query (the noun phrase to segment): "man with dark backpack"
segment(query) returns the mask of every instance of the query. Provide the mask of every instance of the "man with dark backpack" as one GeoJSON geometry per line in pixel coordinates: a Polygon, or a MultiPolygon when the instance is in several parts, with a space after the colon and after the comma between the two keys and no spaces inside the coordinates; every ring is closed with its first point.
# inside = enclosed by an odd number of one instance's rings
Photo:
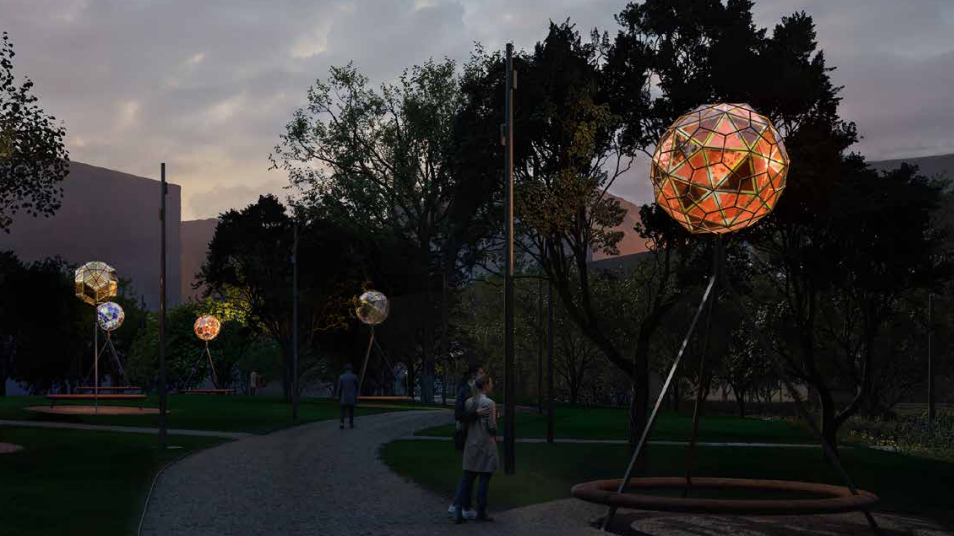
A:
{"type": "MultiPolygon", "coordinates": [[[[465,404],[466,400],[471,397],[472,387],[477,377],[484,374],[484,370],[481,365],[471,364],[457,387],[457,393],[454,412],[456,424],[454,436],[454,442],[456,450],[463,451],[466,440],[466,432],[469,424],[490,413],[489,408],[481,408],[474,411],[468,411],[465,404]]],[[[468,499],[463,492],[466,475],[462,475],[460,480],[452,503],[448,509],[449,513],[454,514],[457,506],[461,500],[468,499]]],[[[478,513],[468,504],[461,504],[464,519],[476,519],[478,513]]]]}

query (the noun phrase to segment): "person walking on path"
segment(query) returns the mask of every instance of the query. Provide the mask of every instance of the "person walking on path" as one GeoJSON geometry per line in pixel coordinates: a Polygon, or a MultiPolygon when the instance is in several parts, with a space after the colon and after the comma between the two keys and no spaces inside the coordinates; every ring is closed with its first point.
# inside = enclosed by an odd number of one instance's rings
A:
{"type": "Polygon", "coordinates": [[[470,504],[474,480],[478,480],[477,501],[477,519],[483,521],[493,521],[487,514],[489,480],[498,467],[497,430],[497,412],[495,402],[488,396],[493,387],[493,381],[489,376],[483,375],[476,378],[472,391],[472,395],[465,403],[465,410],[476,411],[486,408],[490,414],[480,417],[468,425],[463,461],[464,481],[454,516],[454,523],[459,524],[464,521],[462,505],[470,504]]]}
{"type": "MultiPolygon", "coordinates": [[[[481,417],[489,415],[489,409],[484,408],[473,411],[466,410],[465,403],[472,395],[473,386],[477,377],[484,375],[484,370],[479,364],[471,364],[457,386],[454,414],[457,428],[456,433],[466,433],[467,426],[481,417]]],[[[449,514],[454,514],[458,505],[462,506],[462,516],[467,519],[476,519],[477,511],[472,509],[470,501],[464,504],[459,503],[460,498],[463,497],[463,492],[466,475],[462,473],[454,498],[448,510],[449,514]]]]}
{"type": "Polygon", "coordinates": [[[353,368],[351,364],[346,364],[344,373],[338,379],[335,391],[335,397],[338,398],[340,405],[340,417],[339,428],[343,430],[346,411],[348,414],[350,428],[354,429],[354,410],[357,400],[359,379],[353,372],[353,368]]]}

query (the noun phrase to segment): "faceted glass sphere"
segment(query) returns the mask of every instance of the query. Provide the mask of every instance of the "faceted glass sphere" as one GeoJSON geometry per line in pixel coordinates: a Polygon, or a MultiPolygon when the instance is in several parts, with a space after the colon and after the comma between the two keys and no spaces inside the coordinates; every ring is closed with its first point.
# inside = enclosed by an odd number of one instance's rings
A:
{"type": "Polygon", "coordinates": [[[214,315],[202,315],[195,321],[194,328],[194,332],[198,338],[204,341],[211,341],[217,337],[221,329],[221,323],[214,315]]]}
{"type": "Polygon", "coordinates": [[[110,298],[116,296],[118,289],[118,278],[114,268],[103,262],[96,261],[86,263],[75,271],[74,279],[75,283],[75,295],[86,303],[94,306],[104,302],[110,298]]]}
{"type": "Polygon", "coordinates": [[[382,323],[387,317],[389,313],[389,301],[383,293],[376,291],[367,291],[358,298],[356,308],[356,314],[360,321],[369,325],[376,325],[382,323]]]}
{"type": "Polygon", "coordinates": [[[116,330],[122,325],[125,316],[123,308],[118,304],[114,302],[106,302],[97,306],[97,321],[100,328],[105,331],[110,332],[116,330]]]}
{"type": "Polygon", "coordinates": [[[679,118],[660,139],[652,159],[651,177],[657,204],[691,233],[730,233],[752,225],[772,211],[784,189],[790,160],[781,137],[769,119],[759,114],[746,104],[712,104],[701,106],[679,118]]]}

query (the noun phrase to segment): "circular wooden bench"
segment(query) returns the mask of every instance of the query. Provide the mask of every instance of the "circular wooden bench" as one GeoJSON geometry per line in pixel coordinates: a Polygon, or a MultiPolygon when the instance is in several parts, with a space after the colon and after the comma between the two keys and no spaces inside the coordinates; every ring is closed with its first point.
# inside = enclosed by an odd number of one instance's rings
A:
{"type": "Polygon", "coordinates": [[[358,396],[356,400],[361,401],[384,402],[409,402],[413,400],[411,397],[405,396],[358,396]]]}
{"type": "Polygon", "coordinates": [[[185,389],[177,391],[181,394],[194,394],[217,395],[229,395],[234,394],[235,390],[233,389],[185,389]]]}
{"type": "MultiPolygon", "coordinates": [[[[738,490],[798,492],[820,496],[816,499],[712,499],[684,497],[660,496],[636,493],[617,493],[622,479],[594,481],[578,484],[571,489],[573,497],[589,502],[620,508],[689,513],[747,515],[801,515],[839,513],[865,510],[878,503],[880,499],[871,492],[860,490],[855,496],[847,487],[794,481],[746,479],[693,477],[691,489],[727,489],[738,490]]],[[[631,479],[626,488],[639,490],[660,489],[685,489],[688,483],[684,477],[647,477],[631,479]]]]}
{"type": "MultiPolygon", "coordinates": [[[[104,391],[109,392],[116,392],[121,393],[129,391],[141,391],[143,388],[136,386],[109,386],[107,387],[101,386],[97,389],[102,392],[104,391]]],[[[78,391],[95,391],[97,388],[93,386],[82,386],[75,389],[78,391]]]]}
{"type": "Polygon", "coordinates": [[[91,394],[49,394],[45,397],[51,401],[50,407],[53,407],[57,401],[72,400],[137,400],[141,401],[140,406],[140,410],[147,397],[145,394],[110,394],[112,393],[98,394],[93,393],[91,394]]]}

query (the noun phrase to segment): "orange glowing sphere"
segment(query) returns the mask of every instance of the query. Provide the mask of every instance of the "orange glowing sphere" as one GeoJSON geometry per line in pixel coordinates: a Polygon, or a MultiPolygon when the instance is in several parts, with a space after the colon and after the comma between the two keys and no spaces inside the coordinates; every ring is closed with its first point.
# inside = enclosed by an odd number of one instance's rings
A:
{"type": "Polygon", "coordinates": [[[692,233],[730,233],[752,225],[772,211],[785,187],[789,158],[780,135],[769,119],[759,114],[746,104],[709,104],[701,106],[679,118],[662,136],[653,155],[651,175],[656,201],[666,212],[692,233]]]}
{"type": "Polygon", "coordinates": [[[204,341],[211,341],[217,337],[221,328],[221,322],[215,316],[206,314],[199,317],[194,324],[194,331],[197,337],[204,341]]]}

